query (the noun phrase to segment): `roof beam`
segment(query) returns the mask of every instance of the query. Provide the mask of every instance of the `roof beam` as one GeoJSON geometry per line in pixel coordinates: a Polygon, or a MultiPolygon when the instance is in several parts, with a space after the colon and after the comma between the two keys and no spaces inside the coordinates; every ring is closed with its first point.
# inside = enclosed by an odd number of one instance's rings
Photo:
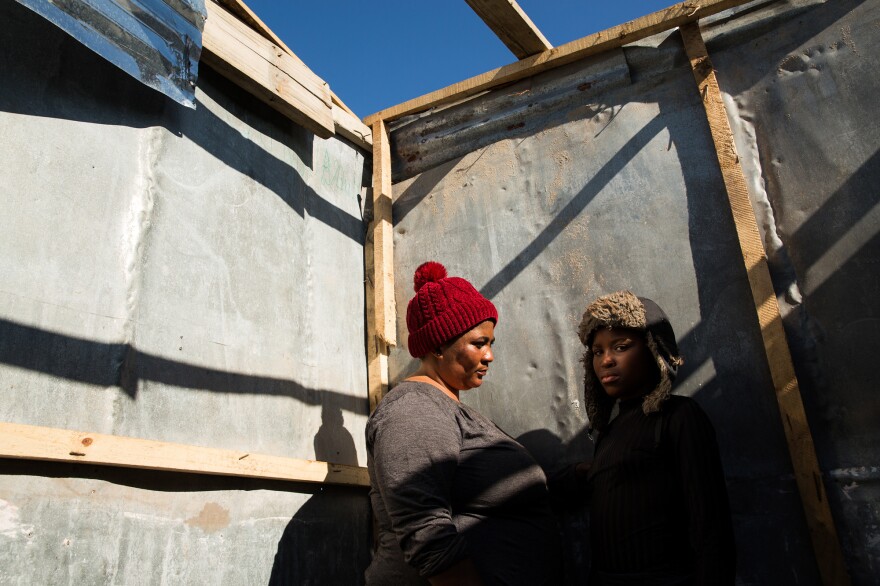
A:
{"type": "Polygon", "coordinates": [[[550,50],[552,46],[515,0],[465,0],[474,11],[512,52],[519,60],[550,50]]]}
{"type": "MultiPolygon", "coordinates": [[[[255,31],[268,40],[283,50],[305,67],[307,66],[245,3],[243,0],[214,0],[219,4],[224,7],[255,31]]],[[[330,89],[331,98],[333,105],[343,109],[351,115],[356,116],[354,112],[330,89]]],[[[362,133],[363,129],[358,127],[357,132],[362,133]]],[[[368,146],[368,151],[371,147],[371,142],[368,146]]],[[[338,115],[334,112],[334,119],[338,115]]],[[[337,125],[337,132],[341,131],[337,125]]],[[[340,133],[346,135],[345,131],[340,133]]]]}
{"type": "Polygon", "coordinates": [[[539,73],[646,38],[650,36],[749,2],[754,0],[703,0],[699,2],[691,1],[680,3],[634,20],[568,43],[514,63],[507,65],[370,115],[364,119],[365,124],[372,126],[374,122],[381,119],[389,122],[401,117],[460,100],[502,85],[508,84],[539,73]]]}
{"type": "Polygon", "coordinates": [[[204,27],[202,60],[244,89],[321,138],[328,138],[336,133],[332,112],[332,100],[328,86],[301,62],[256,32],[217,4],[206,2],[208,16],[204,27]]]}

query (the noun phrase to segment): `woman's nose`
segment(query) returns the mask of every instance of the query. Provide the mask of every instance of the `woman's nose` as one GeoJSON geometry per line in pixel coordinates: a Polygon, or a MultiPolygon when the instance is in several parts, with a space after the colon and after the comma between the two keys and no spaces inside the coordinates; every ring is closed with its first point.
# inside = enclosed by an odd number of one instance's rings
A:
{"type": "Polygon", "coordinates": [[[491,347],[489,347],[484,355],[483,360],[486,362],[490,362],[494,361],[494,353],[491,347]]]}
{"type": "Polygon", "coordinates": [[[605,352],[601,357],[600,360],[600,364],[605,365],[612,365],[614,362],[613,358],[610,353],[605,352]]]}

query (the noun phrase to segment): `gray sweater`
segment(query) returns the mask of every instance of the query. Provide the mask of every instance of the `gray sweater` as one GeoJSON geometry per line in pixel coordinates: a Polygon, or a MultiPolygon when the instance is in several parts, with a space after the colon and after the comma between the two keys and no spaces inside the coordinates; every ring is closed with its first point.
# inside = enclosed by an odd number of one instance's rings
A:
{"type": "Polygon", "coordinates": [[[426,584],[424,578],[439,573],[467,556],[472,559],[486,584],[556,584],[559,580],[561,566],[558,529],[550,507],[545,474],[524,448],[478,412],[455,401],[427,383],[402,382],[385,397],[367,423],[366,438],[371,486],[370,496],[379,529],[378,548],[366,574],[367,584],[426,584]]]}

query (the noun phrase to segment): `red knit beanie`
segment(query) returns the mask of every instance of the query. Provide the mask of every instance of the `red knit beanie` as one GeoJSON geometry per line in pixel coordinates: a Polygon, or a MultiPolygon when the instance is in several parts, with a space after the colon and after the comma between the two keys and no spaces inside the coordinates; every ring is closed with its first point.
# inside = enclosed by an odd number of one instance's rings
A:
{"type": "Polygon", "coordinates": [[[448,341],[486,320],[490,319],[497,324],[498,318],[497,310],[490,300],[484,297],[465,279],[458,277],[448,277],[445,267],[440,263],[429,261],[418,267],[414,275],[414,287],[416,294],[408,303],[406,321],[409,333],[408,348],[411,356],[419,358],[448,341]]]}

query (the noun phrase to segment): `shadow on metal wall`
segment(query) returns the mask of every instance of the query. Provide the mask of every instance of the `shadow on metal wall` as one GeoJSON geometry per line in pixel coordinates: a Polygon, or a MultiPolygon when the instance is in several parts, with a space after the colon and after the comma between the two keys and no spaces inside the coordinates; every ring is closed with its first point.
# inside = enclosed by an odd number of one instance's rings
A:
{"type": "MultiPolygon", "coordinates": [[[[277,158],[211,112],[205,104],[198,103],[195,110],[187,109],[135,80],[29,9],[12,1],[1,9],[8,14],[3,26],[16,28],[19,33],[0,36],[0,52],[4,78],[14,80],[15,91],[0,92],[0,111],[26,115],[134,128],[161,126],[177,137],[186,137],[228,166],[271,190],[302,218],[307,214],[356,242],[364,244],[366,228],[362,220],[321,197],[307,185],[289,162],[277,158]],[[21,38],[41,38],[41,43],[16,43],[21,38]]],[[[305,166],[317,172],[312,158],[314,136],[202,64],[199,74],[199,89],[245,124],[292,150],[305,166]]]]}
{"type": "Polygon", "coordinates": [[[324,405],[326,409],[341,410],[362,414],[367,412],[369,400],[329,389],[316,389],[303,386],[295,380],[237,373],[198,366],[143,353],[130,344],[102,343],[47,331],[0,318],[0,363],[74,381],[105,387],[118,387],[134,398],[137,394],[139,381],[151,381],[178,387],[234,394],[239,393],[286,396],[309,405],[324,405]]]}
{"type": "MultiPolygon", "coordinates": [[[[350,488],[324,486],[312,492],[308,501],[299,508],[286,527],[278,544],[269,583],[274,586],[291,586],[303,584],[363,584],[364,571],[369,563],[369,549],[365,546],[370,540],[369,504],[365,490],[360,489],[357,501],[351,496],[355,491],[350,488]]],[[[344,425],[344,418],[341,409],[325,406],[322,412],[322,424],[314,439],[315,459],[344,464],[357,465],[357,455],[354,440],[344,425]]]]}
{"type": "MultiPolygon", "coordinates": [[[[318,584],[359,584],[363,582],[363,572],[369,562],[369,504],[365,489],[357,487],[321,486],[314,484],[207,475],[191,474],[79,464],[0,459],[0,474],[12,477],[32,477],[93,480],[150,492],[167,494],[168,511],[180,510],[180,503],[172,501],[182,493],[197,494],[213,504],[213,492],[237,492],[254,493],[253,499],[261,498],[259,492],[304,494],[311,496],[291,520],[283,535],[271,569],[267,564],[272,558],[272,551],[254,551],[249,560],[266,560],[267,567],[249,567],[244,574],[272,576],[272,583],[280,585],[318,584]]],[[[220,531],[235,535],[235,510],[226,512],[225,526],[212,527],[211,531],[220,531]]],[[[197,519],[180,519],[181,531],[199,532],[203,530],[197,519]]],[[[105,499],[100,485],[96,485],[83,499],[100,503],[105,499]]],[[[167,549],[165,555],[180,555],[174,549],[167,549]]],[[[206,560],[191,560],[194,568],[206,560]]],[[[135,537],[130,547],[141,546],[135,537]]],[[[163,510],[156,513],[161,516],[169,513],[163,510]]]]}
{"type": "MultiPolygon", "coordinates": [[[[193,112],[137,82],[26,7],[12,1],[0,7],[6,29],[15,29],[17,34],[0,35],[0,54],[4,79],[15,80],[0,92],[0,111],[24,115],[134,128],[161,126],[177,137],[186,137],[224,163],[272,191],[300,216],[314,218],[361,245],[365,240],[366,227],[363,221],[322,198],[305,182],[291,162],[281,160],[252,141],[201,104],[193,112]],[[21,38],[39,38],[41,43],[17,43],[21,38]]],[[[96,342],[0,319],[0,363],[89,384],[122,388],[131,398],[137,395],[138,381],[148,380],[184,388],[210,390],[217,392],[289,396],[306,404],[323,404],[350,412],[367,413],[367,401],[332,390],[307,388],[294,380],[258,376],[200,367],[140,352],[134,345],[96,342]]],[[[312,157],[314,136],[204,66],[200,74],[200,90],[244,123],[290,149],[303,165],[316,171],[312,157]]]]}

